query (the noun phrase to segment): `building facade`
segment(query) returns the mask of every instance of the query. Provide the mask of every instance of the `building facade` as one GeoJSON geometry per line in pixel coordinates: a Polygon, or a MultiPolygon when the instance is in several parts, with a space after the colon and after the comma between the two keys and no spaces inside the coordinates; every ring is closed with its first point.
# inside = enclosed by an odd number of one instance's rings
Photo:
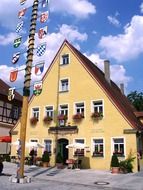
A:
{"type": "MultiPolygon", "coordinates": [[[[142,125],[135,115],[133,109],[125,96],[113,81],[110,80],[109,62],[105,60],[105,74],[96,66],[76,49],[67,41],[65,40],[60,48],[42,80],[43,82],[43,86],[42,93],[38,96],[32,96],[29,102],[27,125],[26,142],[35,141],[44,144],[51,156],[50,163],[51,166],[55,165],[55,157],[57,152],[61,153],[64,159],[64,163],[68,158],[74,158],[78,155],[81,156],[83,168],[105,169],[110,169],[110,163],[113,152],[116,152],[120,160],[125,159],[131,153],[136,157],[138,150],[138,143],[137,142],[139,131],[141,135],[142,125]],[[75,142],[83,143],[90,148],[84,149],[67,149],[66,146],[75,142]]],[[[13,131],[18,135],[13,135],[13,141],[15,141],[19,138],[20,126],[20,122],[18,122],[13,131]]],[[[137,171],[137,159],[135,159],[134,166],[134,171],[137,171]]],[[[42,155],[43,149],[38,149],[38,155],[42,155]]],[[[12,149],[12,155],[15,155],[15,146],[12,149]]],[[[30,150],[26,148],[26,154],[27,156],[30,150]]]]}
{"type": "MultiPolygon", "coordinates": [[[[4,81],[0,79],[0,141],[7,141],[8,138],[6,139],[3,138],[10,136],[10,132],[11,130],[14,126],[19,118],[21,112],[22,102],[22,96],[18,93],[16,91],[15,96],[15,98],[11,101],[8,100],[8,91],[10,87],[4,81]]],[[[10,146],[5,142],[0,142],[0,154],[4,154],[9,153],[10,149],[10,146]]]]}

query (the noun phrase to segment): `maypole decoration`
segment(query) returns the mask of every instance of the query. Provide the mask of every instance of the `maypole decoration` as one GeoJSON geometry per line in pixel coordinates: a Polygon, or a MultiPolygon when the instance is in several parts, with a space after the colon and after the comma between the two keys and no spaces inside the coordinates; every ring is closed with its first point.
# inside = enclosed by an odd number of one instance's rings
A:
{"type": "MultiPolygon", "coordinates": [[[[34,48],[35,37],[36,29],[36,23],[38,16],[38,10],[39,0],[33,0],[32,13],[31,18],[31,22],[29,32],[28,48],[27,53],[27,58],[25,70],[25,77],[23,91],[23,102],[22,109],[21,124],[20,133],[19,146],[17,152],[20,163],[17,166],[17,174],[16,181],[11,181],[21,183],[30,182],[27,177],[24,176],[24,171],[25,151],[26,129],[27,120],[28,106],[28,100],[30,95],[30,91],[31,73],[32,67],[35,67],[35,75],[39,75],[43,72],[44,68],[44,61],[42,61],[34,66],[33,65],[33,61],[34,49],[36,49],[36,55],[39,57],[43,56],[46,51],[46,43],[40,43],[37,48],[34,48]]],[[[41,94],[42,90],[42,80],[38,83],[34,84],[34,93],[36,96],[41,94]]],[[[43,26],[45,27],[39,29],[38,34],[39,40],[44,38],[47,33],[47,26],[43,26]]],[[[20,70],[19,71],[16,67],[14,70],[10,72],[10,81],[13,82],[17,79],[18,73],[20,70]]],[[[49,15],[47,10],[46,12],[42,13],[39,18],[40,23],[42,24],[46,23],[47,20],[49,15]]],[[[21,54],[18,50],[18,52],[14,53],[12,57],[12,64],[16,64],[19,60],[21,54]]],[[[14,41],[14,48],[16,48],[20,47],[22,40],[22,36],[19,35],[14,41]]],[[[23,29],[24,25],[24,21],[22,20],[17,24],[16,31],[18,35],[23,29]]],[[[22,8],[18,13],[18,18],[23,20],[25,13],[26,15],[27,8],[22,8]]],[[[15,88],[10,88],[9,90],[8,99],[11,100],[14,98],[14,92],[15,88]]],[[[43,0],[41,3],[43,8],[47,6],[48,4],[48,0],[43,0]]],[[[23,6],[25,4],[26,0],[20,0],[20,4],[23,6]]]]}

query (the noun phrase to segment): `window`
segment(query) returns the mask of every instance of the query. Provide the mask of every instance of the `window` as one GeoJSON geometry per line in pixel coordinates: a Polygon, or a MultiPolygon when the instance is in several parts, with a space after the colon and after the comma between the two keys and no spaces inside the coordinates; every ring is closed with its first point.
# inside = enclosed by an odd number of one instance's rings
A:
{"type": "Polygon", "coordinates": [[[96,112],[103,113],[103,101],[101,100],[97,101],[93,101],[93,112],[96,112]]]}
{"type": "Polygon", "coordinates": [[[69,54],[64,54],[63,56],[62,54],[61,61],[61,65],[65,65],[69,64],[69,54]]]}
{"type": "Polygon", "coordinates": [[[19,113],[19,111],[18,107],[14,106],[13,109],[13,117],[14,119],[18,119],[19,113]]]}
{"type": "Polygon", "coordinates": [[[76,103],[75,106],[75,110],[76,114],[79,113],[84,115],[84,103],[76,103]]]}
{"type": "Polygon", "coordinates": [[[61,92],[65,92],[69,90],[69,83],[68,79],[62,79],[64,80],[60,80],[60,90],[61,92]]]}
{"type": "Polygon", "coordinates": [[[44,141],[44,145],[45,145],[44,151],[48,151],[48,152],[51,156],[52,144],[52,140],[45,139],[44,141]]]}
{"type": "Polygon", "coordinates": [[[103,139],[93,139],[93,157],[103,157],[104,155],[104,148],[103,139]]]}
{"type": "MultiPolygon", "coordinates": [[[[85,149],[77,148],[74,153],[74,156],[84,156],[84,150],[85,149]]],[[[85,144],[84,143],[84,139],[75,139],[75,143],[85,144]]]]}
{"type": "Polygon", "coordinates": [[[117,156],[122,156],[120,157],[124,156],[124,138],[113,138],[113,152],[117,154],[117,156]]]}
{"type": "Polygon", "coordinates": [[[54,118],[53,117],[53,106],[48,106],[46,107],[45,108],[45,116],[50,117],[54,118]]]}
{"type": "Polygon", "coordinates": [[[68,105],[60,105],[59,112],[60,115],[64,115],[68,116],[68,105]]]}
{"type": "Polygon", "coordinates": [[[39,121],[39,108],[32,108],[32,116],[37,118],[39,121]]]}

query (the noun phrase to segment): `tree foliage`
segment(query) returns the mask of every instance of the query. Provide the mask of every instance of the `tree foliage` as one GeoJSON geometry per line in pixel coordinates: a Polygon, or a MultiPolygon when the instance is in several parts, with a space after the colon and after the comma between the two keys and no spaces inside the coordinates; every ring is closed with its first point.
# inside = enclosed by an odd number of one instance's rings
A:
{"type": "Polygon", "coordinates": [[[138,111],[143,111],[143,93],[141,92],[134,91],[130,93],[127,95],[127,97],[128,99],[136,109],[138,111]]]}

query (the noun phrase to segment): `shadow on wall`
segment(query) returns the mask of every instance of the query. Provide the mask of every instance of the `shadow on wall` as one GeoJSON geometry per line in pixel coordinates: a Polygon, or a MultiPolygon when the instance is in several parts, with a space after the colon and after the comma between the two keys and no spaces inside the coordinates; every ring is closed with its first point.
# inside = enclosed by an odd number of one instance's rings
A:
{"type": "Polygon", "coordinates": [[[81,161],[82,159],[81,168],[86,169],[90,169],[90,161],[89,157],[82,157],[81,159],[79,158],[81,161]]]}

